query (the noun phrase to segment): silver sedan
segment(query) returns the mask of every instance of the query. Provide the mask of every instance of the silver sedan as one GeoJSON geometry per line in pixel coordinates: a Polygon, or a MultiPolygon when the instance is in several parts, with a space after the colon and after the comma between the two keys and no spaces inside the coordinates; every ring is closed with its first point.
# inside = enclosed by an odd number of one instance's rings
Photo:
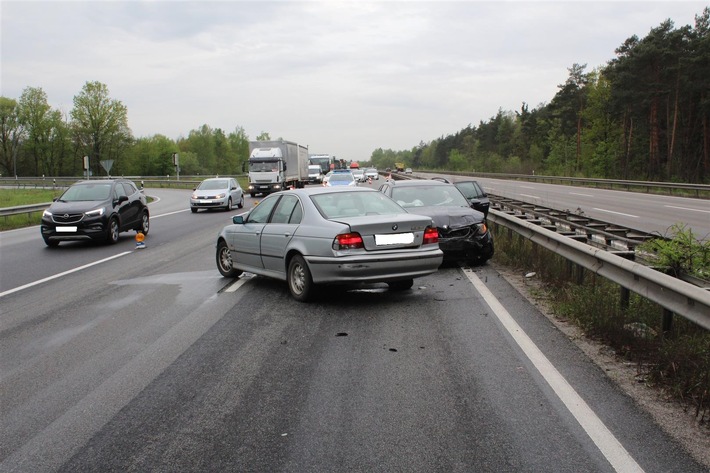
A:
{"type": "Polygon", "coordinates": [[[233,223],[224,227],[218,235],[216,249],[216,263],[221,274],[226,277],[239,277],[244,271],[285,281],[291,294],[296,300],[306,302],[314,296],[318,285],[386,282],[392,290],[406,290],[412,287],[414,278],[434,273],[442,263],[443,254],[438,245],[438,233],[430,218],[409,213],[388,197],[370,188],[337,187],[333,188],[311,187],[280,192],[266,197],[246,215],[233,216],[233,223]]]}
{"type": "Polygon", "coordinates": [[[201,182],[194,190],[190,198],[190,209],[194,214],[200,209],[207,209],[220,208],[229,211],[235,204],[239,208],[243,208],[244,202],[244,193],[238,182],[233,178],[209,178],[201,182]]]}

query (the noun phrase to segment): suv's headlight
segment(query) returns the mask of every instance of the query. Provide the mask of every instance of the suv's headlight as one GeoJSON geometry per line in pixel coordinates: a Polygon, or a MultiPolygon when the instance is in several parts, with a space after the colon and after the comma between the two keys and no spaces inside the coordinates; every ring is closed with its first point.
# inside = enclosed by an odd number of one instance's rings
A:
{"type": "Polygon", "coordinates": [[[43,217],[51,217],[52,215],[52,214],[49,210],[45,209],[43,212],[43,217]]]}
{"type": "Polygon", "coordinates": [[[103,215],[105,211],[104,207],[90,211],[84,213],[88,217],[98,217],[103,215]]]}

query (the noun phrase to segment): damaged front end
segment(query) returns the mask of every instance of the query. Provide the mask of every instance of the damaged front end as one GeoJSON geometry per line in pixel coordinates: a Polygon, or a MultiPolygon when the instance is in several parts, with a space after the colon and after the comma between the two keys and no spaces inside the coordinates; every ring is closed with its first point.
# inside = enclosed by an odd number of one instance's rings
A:
{"type": "Polygon", "coordinates": [[[450,261],[459,261],[463,260],[478,263],[483,263],[491,258],[494,253],[494,249],[492,237],[485,222],[480,223],[457,225],[446,225],[438,227],[439,235],[439,245],[444,254],[444,259],[450,261]]]}

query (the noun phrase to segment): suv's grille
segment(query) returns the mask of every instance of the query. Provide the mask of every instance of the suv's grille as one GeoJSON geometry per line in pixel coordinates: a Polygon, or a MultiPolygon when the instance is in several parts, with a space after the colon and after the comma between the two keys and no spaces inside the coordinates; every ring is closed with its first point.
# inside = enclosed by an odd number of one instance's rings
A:
{"type": "Polygon", "coordinates": [[[82,220],[84,213],[71,213],[73,214],[66,213],[63,214],[55,214],[51,217],[55,223],[64,224],[71,224],[80,222],[82,220]]]}

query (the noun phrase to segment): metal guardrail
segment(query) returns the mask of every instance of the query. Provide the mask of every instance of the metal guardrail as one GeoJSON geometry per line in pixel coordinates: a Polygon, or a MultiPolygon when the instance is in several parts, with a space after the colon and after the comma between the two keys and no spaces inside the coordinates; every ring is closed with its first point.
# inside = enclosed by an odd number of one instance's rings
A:
{"type": "Polygon", "coordinates": [[[26,214],[30,214],[36,212],[43,211],[51,205],[51,201],[47,203],[34,204],[11,207],[0,208],[0,217],[6,217],[14,215],[26,214]]]}
{"type": "Polygon", "coordinates": [[[603,250],[572,239],[517,217],[495,209],[490,209],[488,219],[492,222],[509,228],[529,240],[601,276],[658,304],[671,312],[686,318],[710,331],[710,291],[662,273],[642,264],[631,261],[603,250]]]}

